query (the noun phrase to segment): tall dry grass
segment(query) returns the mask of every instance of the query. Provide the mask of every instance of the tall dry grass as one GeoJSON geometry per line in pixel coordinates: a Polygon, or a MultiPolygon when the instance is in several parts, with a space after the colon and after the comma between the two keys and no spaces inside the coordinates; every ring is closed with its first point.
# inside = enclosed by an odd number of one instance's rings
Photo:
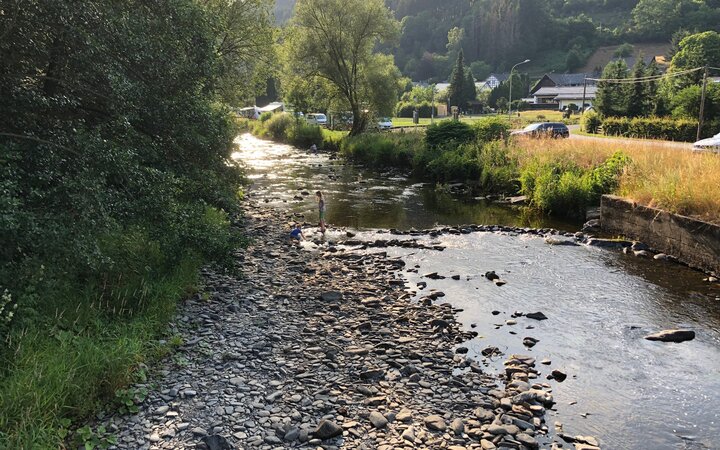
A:
{"type": "Polygon", "coordinates": [[[621,151],[631,157],[632,163],[621,177],[617,193],[640,204],[657,208],[715,223],[720,223],[720,154],[696,153],[683,149],[646,141],[630,142],[621,142],[594,140],[555,139],[539,140],[522,139],[518,141],[513,150],[517,157],[521,167],[533,160],[546,161],[570,160],[579,166],[589,168],[601,163],[615,152],[621,151]]]}

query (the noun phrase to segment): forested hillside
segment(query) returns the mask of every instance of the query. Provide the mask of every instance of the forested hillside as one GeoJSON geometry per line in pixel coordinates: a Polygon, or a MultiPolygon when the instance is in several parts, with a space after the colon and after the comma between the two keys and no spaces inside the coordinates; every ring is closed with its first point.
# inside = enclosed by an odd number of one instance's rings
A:
{"type": "MultiPolygon", "coordinates": [[[[529,57],[533,62],[524,69],[534,72],[553,71],[560,72],[577,70],[583,66],[597,47],[617,44],[656,42],[667,43],[689,32],[720,29],[720,0],[449,0],[442,2],[434,0],[385,0],[402,24],[402,34],[398,46],[392,49],[397,64],[404,74],[416,80],[446,80],[459,49],[463,49],[464,55],[476,78],[484,78],[490,71],[506,71],[516,62],[529,57]]],[[[280,24],[289,17],[295,0],[277,0],[276,16],[280,24]]]]}

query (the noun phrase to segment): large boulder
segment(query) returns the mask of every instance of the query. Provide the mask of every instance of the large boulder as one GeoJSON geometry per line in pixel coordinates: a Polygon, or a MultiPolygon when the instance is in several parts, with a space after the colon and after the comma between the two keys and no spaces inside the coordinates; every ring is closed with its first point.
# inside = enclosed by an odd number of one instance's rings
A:
{"type": "Polygon", "coordinates": [[[317,438],[323,440],[330,439],[342,435],[343,429],[335,423],[329,420],[322,420],[313,434],[317,438]]]}

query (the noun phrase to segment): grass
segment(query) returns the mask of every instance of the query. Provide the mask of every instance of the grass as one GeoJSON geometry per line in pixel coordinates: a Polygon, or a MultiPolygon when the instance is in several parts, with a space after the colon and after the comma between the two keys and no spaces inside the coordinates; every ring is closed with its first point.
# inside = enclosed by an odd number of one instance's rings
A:
{"type": "Polygon", "coordinates": [[[584,169],[596,166],[619,150],[633,160],[621,176],[619,185],[614,193],[643,205],[654,207],[714,223],[720,223],[720,155],[704,153],[694,153],[680,149],[667,147],[662,144],[649,141],[628,142],[560,140],[519,140],[513,151],[521,166],[531,160],[546,161],[571,161],[584,169]]]}

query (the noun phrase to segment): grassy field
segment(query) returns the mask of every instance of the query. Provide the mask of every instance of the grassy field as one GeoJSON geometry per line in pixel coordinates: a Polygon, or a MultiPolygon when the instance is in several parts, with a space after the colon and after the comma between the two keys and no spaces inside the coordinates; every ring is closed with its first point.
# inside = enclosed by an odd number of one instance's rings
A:
{"type": "Polygon", "coordinates": [[[720,155],[703,153],[700,154],[664,146],[662,144],[645,141],[616,143],[618,142],[559,140],[520,140],[514,148],[520,164],[529,159],[548,161],[569,160],[583,167],[591,167],[595,166],[619,150],[629,156],[633,161],[621,176],[617,194],[641,204],[654,207],[720,224],[720,155]]]}

